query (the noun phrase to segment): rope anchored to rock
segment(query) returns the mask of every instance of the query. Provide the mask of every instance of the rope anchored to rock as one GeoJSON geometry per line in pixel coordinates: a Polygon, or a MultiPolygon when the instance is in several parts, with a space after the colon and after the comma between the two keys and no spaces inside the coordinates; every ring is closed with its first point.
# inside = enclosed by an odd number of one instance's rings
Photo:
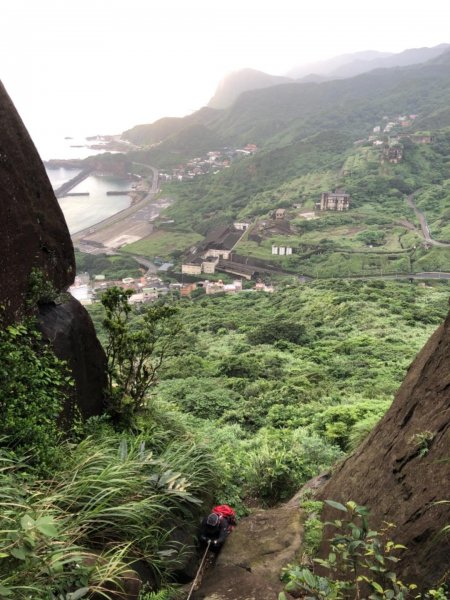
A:
{"type": "Polygon", "coordinates": [[[196,583],[199,576],[202,570],[209,549],[211,544],[211,540],[209,540],[206,548],[201,562],[193,582],[186,600],[190,600],[192,594],[195,588],[196,583]]]}

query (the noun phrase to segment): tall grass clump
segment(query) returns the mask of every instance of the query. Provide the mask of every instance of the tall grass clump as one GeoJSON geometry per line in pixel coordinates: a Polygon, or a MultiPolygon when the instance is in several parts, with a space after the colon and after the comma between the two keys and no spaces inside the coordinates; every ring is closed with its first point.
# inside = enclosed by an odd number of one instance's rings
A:
{"type": "Polygon", "coordinates": [[[19,599],[72,600],[92,597],[96,593],[108,598],[108,590],[121,588],[122,577],[137,560],[143,561],[152,574],[151,584],[155,589],[167,580],[170,573],[184,561],[188,544],[186,536],[181,543],[177,529],[188,530],[191,523],[193,532],[204,500],[210,500],[209,490],[214,484],[216,470],[210,456],[193,442],[186,439],[177,441],[177,445],[170,445],[158,456],[147,450],[144,439],[113,436],[109,439],[86,439],[72,449],[71,455],[63,469],[55,474],[53,480],[32,480],[23,477],[21,463],[4,455],[0,457],[0,597],[19,599]]]}

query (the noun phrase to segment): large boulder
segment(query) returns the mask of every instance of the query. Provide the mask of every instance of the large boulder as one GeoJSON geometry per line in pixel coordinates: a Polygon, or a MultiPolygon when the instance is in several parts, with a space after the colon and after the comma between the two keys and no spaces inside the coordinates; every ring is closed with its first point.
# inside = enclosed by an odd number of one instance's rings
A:
{"type": "MultiPolygon", "coordinates": [[[[101,413],[104,406],[104,391],[107,385],[106,372],[106,357],[98,339],[91,319],[82,305],[71,296],[67,301],[61,304],[48,303],[40,306],[38,325],[45,338],[50,342],[58,358],[66,361],[74,379],[75,385],[73,400],[85,418],[101,413]]],[[[72,405],[65,407],[66,416],[70,421],[72,405]]]]}
{"type": "MultiPolygon", "coordinates": [[[[449,577],[450,536],[442,534],[443,527],[450,525],[450,503],[439,503],[450,498],[450,315],[433,335],[411,365],[390,409],[357,451],[336,469],[329,481],[319,492],[321,499],[330,499],[342,502],[353,500],[371,510],[370,525],[372,529],[381,529],[384,520],[396,524],[391,537],[407,547],[397,568],[405,581],[417,583],[422,590],[449,577]]],[[[341,518],[342,514],[327,506],[323,516],[325,521],[341,518]]],[[[326,554],[327,548],[325,543],[321,553],[326,554]]]]}
{"type": "MultiPolygon", "coordinates": [[[[41,160],[27,131],[2,84],[0,82],[0,182],[2,217],[0,221],[0,314],[2,325],[9,324],[30,313],[35,314],[41,309],[40,323],[44,336],[53,346],[56,356],[67,361],[75,382],[75,400],[84,416],[99,414],[103,411],[105,382],[105,355],[99,344],[89,315],[77,301],[72,300],[62,305],[41,303],[64,293],[73,281],[75,274],[75,262],[72,241],[62,212],[54,194],[41,160]]],[[[69,402],[65,412],[69,413],[73,403],[69,402]]]]}
{"type": "Polygon", "coordinates": [[[22,316],[26,307],[25,301],[29,288],[32,271],[37,270],[45,274],[46,279],[58,291],[64,290],[73,282],[75,273],[75,264],[73,247],[63,214],[56,199],[39,155],[26,129],[1,82],[0,85],[0,183],[2,216],[0,224],[0,306],[4,307],[4,320],[11,322],[22,316]]]}

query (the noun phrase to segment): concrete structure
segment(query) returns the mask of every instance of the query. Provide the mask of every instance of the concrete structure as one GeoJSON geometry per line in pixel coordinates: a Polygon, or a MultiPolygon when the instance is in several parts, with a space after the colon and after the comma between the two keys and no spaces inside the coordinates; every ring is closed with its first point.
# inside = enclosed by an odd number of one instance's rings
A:
{"type": "Polygon", "coordinates": [[[186,263],[182,264],[182,266],[181,270],[182,274],[196,275],[200,275],[202,272],[202,262],[193,262],[189,263],[186,263]]]}
{"type": "Polygon", "coordinates": [[[88,305],[92,304],[93,291],[91,289],[88,284],[82,284],[78,285],[74,285],[69,288],[70,294],[83,305],[88,305]]]}
{"type": "Polygon", "coordinates": [[[186,284],[182,286],[180,292],[182,297],[186,297],[190,295],[193,291],[197,289],[197,285],[196,283],[192,283],[190,284],[186,284]]]}
{"type": "Polygon", "coordinates": [[[236,230],[244,231],[248,229],[249,225],[249,223],[247,222],[236,222],[232,224],[236,230]]]}
{"type": "Polygon", "coordinates": [[[322,193],[320,203],[320,211],[326,210],[341,211],[348,210],[350,205],[350,195],[343,190],[337,190],[334,192],[326,192],[322,193]]]}
{"type": "Polygon", "coordinates": [[[224,284],[222,280],[220,280],[216,282],[207,282],[205,286],[205,291],[207,295],[210,295],[218,293],[223,293],[234,294],[242,291],[242,280],[234,280],[232,284],[224,284]]]}
{"type": "Polygon", "coordinates": [[[214,258],[212,257],[207,260],[203,262],[202,263],[202,269],[204,273],[209,274],[214,274],[215,272],[216,265],[218,262],[219,258],[214,258]]]}
{"type": "Polygon", "coordinates": [[[272,246],[272,255],[282,255],[280,256],[287,255],[292,255],[293,252],[292,247],[286,246],[274,246],[276,245],[272,246]]]}
{"type": "Polygon", "coordinates": [[[279,220],[285,219],[286,214],[286,210],[282,208],[279,208],[275,210],[272,215],[274,219],[279,220]]]}
{"type": "Polygon", "coordinates": [[[397,143],[385,147],[383,151],[383,155],[385,159],[387,159],[389,163],[397,164],[402,161],[403,155],[403,146],[397,143]]]}

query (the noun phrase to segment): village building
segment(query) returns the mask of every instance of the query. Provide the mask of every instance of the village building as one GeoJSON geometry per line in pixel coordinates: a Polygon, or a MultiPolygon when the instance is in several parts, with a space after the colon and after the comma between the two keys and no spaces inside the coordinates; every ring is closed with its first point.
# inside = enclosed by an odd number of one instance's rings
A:
{"type": "Polygon", "coordinates": [[[223,226],[209,232],[204,241],[198,246],[197,251],[204,259],[211,258],[220,258],[226,260],[228,260],[234,247],[243,235],[243,230],[237,230],[232,226],[223,226]]]}
{"type": "Polygon", "coordinates": [[[207,274],[214,274],[215,272],[216,266],[219,260],[219,258],[215,257],[209,257],[207,260],[202,262],[202,271],[207,274]]]}
{"type": "Polygon", "coordinates": [[[384,147],[383,152],[384,159],[391,163],[396,164],[402,161],[403,155],[403,147],[400,143],[395,143],[384,147]]]}
{"type": "Polygon", "coordinates": [[[242,291],[242,280],[236,280],[231,284],[224,284],[222,280],[215,282],[206,282],[205,291],[207,295],[211,295],[219,293],[223,293],[234,294],[242,291]]]}
{"type": "Polygon", "coordinates": [[[285,219],[286,214],[286,210],[282,208],[277,208],[279,209],[274,210],[272,214],[272,218],[273,218],[276,220],[280,220],[285,219]]]}
{"type": "Polygon", "coordinates": [[[261,282],[257,282],[254,287],[254,290],[258,292],[262,292],[273,293],[274,291],[274,287],[270,285],[266,285],[265,283],[261,282]]]}
{"type": "Polygon", "coordinates": [[[182,274],[195,275],[200,275],[202,272],[202,262],[203,262],[199,256],[198,258],[193,260],[189,262],[183,263],[181,269],[182,274]]]}
{"type": "Polygon", "coordinates": [[[279,256],[286,255],[292,255],[292,247],[286,246],[280,246],[272,245],[272,255],[281,255],[279,256]]]}
{"type": "Polygon", "coordinates": [[[174,264],[169,262],[165,262],[158,267],[157,271],[160,272],[166,272],[170,270],[174,265],[174,264]]]}
{"type": "Polygon", "coordinates": [[[434,140],[432,135],[428,133],[415,133],[413,134],[403,134],[400,136],[398,136],[402,139],[406,139],[404,138],[410,139],[413,143],[418,144],[432,144],[434,140]]]}
{"type": "Polygon", "coordinates": [[[197,284],[195,283],[189,283],[191,284],[186,284],[182,286],[180,291],[181,297],[185,297],[190,296],[191,293],[197,289],[197,284]]]}
{"type": "Polygon", "coordinates": [[[249,227],[249,223],[247,222],[237,222],[233,223],[233,225],[236,230],[242,231],[246,231],[248,228],[249,227]]]}
{"type": "Polygon", "coordinates": [[[350,195],[343,190],[335,190],[335,192],[326,192],[322,193],[320,203],[317,203],[317,207],[322,211],[327,210],[337,211],[341,211],[348,210],[350,205],[350,195]]]}
{"type": "Polygon", "coordinates": [[[146,287],[142,288],[143,297],[145,302],[150,302],[156,300],[158,297],[158,290],[154,288],[146,287]]]}
{"type": "Polygon", "coordinates": [[[92,304],[93,298],[93,291],[88,284],[82,284],[78,285],[74,285],[69,288],[69,293],[83,305],[88,305],[92,304]]]}

